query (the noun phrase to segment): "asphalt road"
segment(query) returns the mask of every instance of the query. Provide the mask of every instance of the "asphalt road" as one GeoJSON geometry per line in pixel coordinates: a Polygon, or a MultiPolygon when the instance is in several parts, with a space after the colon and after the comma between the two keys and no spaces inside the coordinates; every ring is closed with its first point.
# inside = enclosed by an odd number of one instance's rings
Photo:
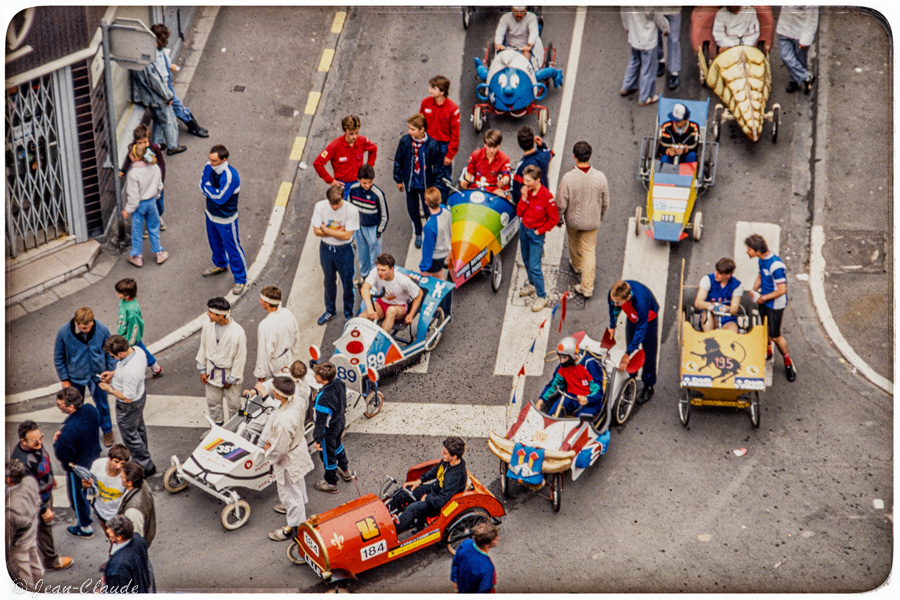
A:
{"type": "MultiPolygon", "coordinates": [[[[782,93],[788,78],[773,49],[773,99],[783,106],[782,131],[775,146],[766,138],[754,145],[731,125],[723,130],[716,185],[698,204],[706,219],[702,242],[687,240],[671,247],[656,396],[613,433],[610,452],[576,482],[567,482],[559,514],[553,514],[547,501],[518,488],[507,502],[500,545],[492,552],[501,592],[855,592],[873,590],[887,578],[892,562],[892,405],[888,396],[849,375],[824,338],[804,285],[794,285],[784,328],[800,377],[791,385],[777,366],[773,385],[763,396],[762,426],[754,431],[746,414],[712,409],[694,411],[688,429],[678,423],[675,312],[681,259],[686,261],[686,281],[694,283],[734,249],[736,221],[772,223],[782,227],[781,251],[793,283],[808,261],[810,97],[782,93]],[[749,451],[739,458],[731,451],[743,447],[749,451]]],[[[480,141],[468,120],[475,84],[473,56],[481,56],[500,14],[479,9],[469,30],[464,32],[456,8],[355,9],[347,24],[304,160],[311,165],[314,155],[340,131],[339,119],[350,112],[362,118],[362,133],[379,143],[376,182],[388,194],[392,217],[383,245],[403,262],[411,235],[404,200],[390,181],[391,157],[433,74],[446,74],[464,115],[457,174],[480,141]]],[[[608,317],[603,292],[621,273],[629,217],[646,196],[636,174],[641,135],[652,135],[657,110],[618,96],[629,48],[615,8],[589,8],[570,123],[557,123],[562,90],[551,90],[546,101],[553,119],[549,141],[561,126],[568,130],[564,146],[556,150],[564,172],[572,167],[571,144],[585,138],[595,147],[592,163],[609,177],[612,202],[598,242],[597,295],[586,303],[572,303],[565,329],[599,335],[608,317]]],[[[284,545],[268,541],[265,533],[283,523],[271,508],[277,501],[274,488],[246,495],[254,511],[248,525],[228,533],[219,524],[220,502],[195,489],[170,497],[154,477],[159,529],[152,551],[159,587],[166,590],[242,590],[325,591],[309,568],[288,563],[284,545]]],[[[289,40],[267,34],[281,29],[287,12],[304,40],[317,37],[330,21],[329,11],[302,8],[261,10],[223,7],[192,87],[198,104],[213,112],[220,92],[260,74],[271,89],[255,107],[277,108],[274,93],[304,97],[303,83],[288,76],[299,65],[311,71],[320,51],[311,42],[299,58],[289,40]],[[238,43],[242,48],[224,65],[218,48],[238,43]]],[[[471,281],[454,293],[453,319],[424,374],[406,373],[384,383],[387,402],[505,404],[512,378],[492,375],[510,279],[497,294],[492,293],[486,279],[471,281]]],[[[394,435],[354,434],[351,429],[344,440],[362,492],[376,491],[387,475],[400,477],[410,465],[438,455],[440,438],[408,432],[394,435]]],[[[429,549],[362,575],[349,589],[361,592],[449,592],[450,558],[444,549],[429,549]]],[[[263,278],[290,287],[314,204],[326,188],[310,168],[299,176],[283,231],[283,246],[263,278]]],[[[48,582],[80,585],[106,556],[102,540],[76,540],[61,532],[73,519],[65,509],[56,530],[59,552],[77,557],[72,570],[47,575],[48,582]]],[[[150,393],[200,396],[193,361],[196,336],[161,354],[168,371],[150,393]]],[[[250,119],[245,108],[234,112],[232,137],[264,146],[280,162],[296,133],[288,126],[257,130],[275,117],[250,119]]],[[[173,426],[150,428],[151,451],[160,466],[172,455],[188,456],[204,430],[173,426]]],[[[574,10],[547,8],[543,40],[554,44],[563,69],[569,57],[574,10]]],[[[497,461],[481,438],[468,438],[468,467],[498,496],[497,461]]],[[[310,515],[357,496],[348,484],[334,497],[310,489],[322,470],[307,476],[310,515]]],[[[690,51],[685,51],[679,98],[705,98],[690,51]]],[[[516,119],[492,118],[488,123],[504,134],[503,149],[517,160],[516,119]]],[[[256,302],[243,302],[235,316],[252,333],[262,313],[256,302]]],[[[194,276],[175,277],[172,294],[196,284],[194,276]]],[[[325,347],[341,333],[338,319],[325,328],[325,347]]],[[[544,378],[527,378],[528,397],[538,392],[544,378]]],[[[687,10],[681,44],[689,48],[687,10]]],[[[512,271],[513,251],[504,252],[508,272],[512,271]]]]}

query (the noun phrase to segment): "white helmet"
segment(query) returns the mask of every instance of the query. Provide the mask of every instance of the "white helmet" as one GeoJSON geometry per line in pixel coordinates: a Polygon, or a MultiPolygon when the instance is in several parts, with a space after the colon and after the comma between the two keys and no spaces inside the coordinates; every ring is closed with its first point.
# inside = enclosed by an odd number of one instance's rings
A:
{"type": "Polygon", "coordinates": [[[575,360],[577,359],[579,349],[577,340],[573,336],[568,336],[561,339],[558,344],[556,350],[557,354],[561,356],[568,356],[575,360]]]}

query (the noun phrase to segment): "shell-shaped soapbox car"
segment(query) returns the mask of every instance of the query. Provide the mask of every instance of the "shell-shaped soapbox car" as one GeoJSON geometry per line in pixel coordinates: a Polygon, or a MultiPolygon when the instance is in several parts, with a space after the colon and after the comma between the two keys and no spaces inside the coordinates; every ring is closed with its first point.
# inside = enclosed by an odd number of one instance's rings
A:
{"type": "MultiPolygon", "coordinates": [[[[389,333],[378,324],[363,317],[355,317],[346,322],[340,337],[334,342],[335,354],[330,360],[346,360],[346,366],[358,368],[358,373],[349,373],[343,378],[348,385],[360,380],[367,369],[372,368],[382,375],[399,371],[409,366],[436,347],[451,317],[451,298],[454,283],[427,276],[396,266],[395,271],[406,275],[416,282],[425,294],[413,324],[406,325],[401,319],[389,333]]],[[[366,310],[363,303],[361,310],[366,310]]]]}
{"type": "MultiPolygon", "coordinates": [[[[610,424],[624,424],[631,412],[637,395],[635,377],[646,359],[643,350],[639,350],[630,360],[625,372],[618,371],[616,367],[624,354],[623,350],[614,348],[614,340],[607,336],[599,343],[591,339],[583,331],[573,334],[583,351],[578,361],[583,361],[588,353],[602,364],[607,384],[602,409],[594,421],[571,417],[554,416],[536,408],[534,402],[524,402],[515,422],[503,437],[491,430],[488,443],[489,449],[499,458],[501,490],[506,497],[509,493],[512,480],[536,492],[549,484],[549,498],[553,510],[559,512],[564,484],[564,472],[570,471],[573,482],[608,450],[610,438],[610,424]]],[[[543,409],[550,410],[554,399],[552,398],[543,409]]]]}
{"type": "Polygon", "coordinates": [[[658,105],[656,129],[653,137],[642,137],[638,177],[648,191],[646,202],[647,218],[643,219],[641,205],[635,209],[635,234],[639,235],[642,230],[653,239],[664,241],[677,242],[689,236],[686,230],[691,230],[694,239],[699,240],[702,234],[703,216],[701,211],[692,212],[697,198],[715,183],[718,143],[706,141],[708,105],[709,101],[692,101],[669,98],[660,98],[658,105]],[[689,119],[699,126],[699,139],[694,162],[679,162],[677,157],[670,163],[661,161],[660,131],[676,104],[683,104],[690,112],[689,119]],[[645,230],[643,224],[650,224],[645,230]]]}
{"type": "Polygon", "coordinates": [[[449,257],[449,276],[457,288],[483,270],[490,275],[493,292],[499,291],[502,281],[502,265],[501,252],[514,238],[519,230],[520,220],[516,214],[515,206],[504,197],[481,190],[458,190],[449,196],[447,204],[451,211],[451,249],[449,257]]]}
{"type": "Polygon", "coordinates": [[[509,114],[515,117],[520,117],[537,112],[540,135],[545,135],[550,124],[549,108],[535,103],[546,97],[548,85],[562,86],[563,82],[563,72],[556,67],[556,51],[551,43],[545,50],[542,68],[536,71],[530,59],[526,58],[519,50],[508,47],[495,54],[492,43],[485,53],[485,59],[475,58],[477,74],[480,81],[476,88],[476,96],[481,102],[474,105],[472,119],[475,131],[480,132],[486,123],[488,114],[509,114]]]}
{"type": "Polygon", "coordinates": [[[701,84],[706,83],[725,104],[716,104],[713,131],[714,139],[719,140],[723,123],[734,119],[749,139],[755,143],[761,138],[764,122],[772,122],[772,143],[776,142],[781,119],[781,107],[776,102],[768,112],[766,107],[771,90],[771,71],[769,56],[774,30],[774,22],[771,8],[767,6],[755,6],[760,27],[760,35],[756,46],[734,46],[719,53],[712,31],[718,6],[701,6],[694,8],[691,17],[691,37],[692,47],[698,56],[701,84]]]}
{"type": "MultiPolygon", "coordinates": [[[[358,574],[443,541],[452,554],[464,539],[471,537],[473,528],[480,523],[499,523],[505,512],[501,503],[469,472],[466,489],[452,497],[437,516],[428,518],[403,539],[399,540],[388,503],[394,495],[409,493],[399,487],[392,488],[397,482],[389,477],[378,496],[369,493],[321,514],[312,516],[299,526],[297,536],[287,548],[287,557],[296,564],[308,564],[316,574],[327,582],[355,578],[358,574]]],[[[430,461],[413,466],[408,470],[406,481],[416,480],[439,461],[430,461]]]]}
{"type": "Polygon", "coordinates": [[[683,427],[689,424],[691,406],[712,406],[748,409],[753,428],[760,427],[760,394],[771,381],[771,369],[766,360],[767,325],[745,292],[737,318],[738,332],[718,328],[704,333],[700,327],[700,313],[693,307],[697,286],[684,286],[683,277],[684,261],[682,267],[678,330],[679,352],[679,382],[681,393],[678,404],[679,416],[683,427]]]}

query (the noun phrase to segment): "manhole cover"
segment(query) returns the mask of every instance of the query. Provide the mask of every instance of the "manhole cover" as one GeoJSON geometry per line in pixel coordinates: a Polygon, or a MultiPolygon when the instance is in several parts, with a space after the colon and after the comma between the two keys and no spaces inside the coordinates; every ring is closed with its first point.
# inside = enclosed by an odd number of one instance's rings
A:
{"type": "Polygon", "coordinates": [[[235,92],[244,92],[245,90],[245,86],[237,85],[233,88],[234,93],[235,92]]]}
{"type": "Polygon", "coordinates": [[[280,106],[275,110],[276,114],[286,117],[292,117],[295,111],[294,107],[288,106],[280,106]]]}

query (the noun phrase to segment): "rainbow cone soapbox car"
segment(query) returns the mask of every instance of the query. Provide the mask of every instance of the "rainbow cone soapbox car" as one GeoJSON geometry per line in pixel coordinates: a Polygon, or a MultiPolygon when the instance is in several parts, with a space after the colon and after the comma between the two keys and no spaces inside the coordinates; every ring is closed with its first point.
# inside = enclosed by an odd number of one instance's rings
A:
{"type": "Polygon", "coordinates": [[[699,59],[700,81],[712,89],[724,104],[716,104],[713,131],[714,139],[719,140],[723,122],[734,120],[749,139],[755,143],[761,139],[764,122],[772,122],[772,142],[776,143],[781,121],[781,107],[776,102],[768,112],[766,107],[771,90],[771,71],[769,55],[774,33],[774,21],[771,8],[767,6],[755,6],[760,28],[760,35],[756,46],[733,46],[719,53],[712,31],[718,6],[702,6],[694,8],[691,17],[691,44],[699,59]]]}
{"type": "MultiPolygon", "coordinates": [[[[516,420],[503,437],[491,430],[488,442],[489,449],[499,458],[501,490],[504,496],[510,496],[510,484],[514,481],[536,492],[548,485],[552,509],[556,512],[560,511],[562,493],[564,489],[564,473],[569,470],[573,481],[608,451],[611,423],[624,424],[631,412],[636,399],[636,375],[643,365],[645,358],[644,350],[637,351],[631,358],[625,371],[618,371],[617,367],[625,351],[614,347],[615,341],[607,335],[599,342],[592,340],[582,331],[573,335],[581,351],[578,361],[584,363],[589,356],[602,366],[606,387],[602,409],[594,421],[548,414],[536,408],[534,401],[523,403],[516,420]]],[[[552,396],[545,409],[549,410],[555,400],[552,396]]]]}
{"type": "MultiPolygon", "coordinates": [[[[387,505],[396,494],[410,494],[391,477],[387,480],[379,495],[369,493],[318,515],[313,515],[299,526],[297,536],[287,548],[287,557],[295,564],[307,564],[316,574],[327,582],[356,578],[358,574],[441,542],[446,544],[450,552],[454,553],[461,542],[472,535],[472,528],[481,523],[499,524],[505,512],[501,503],[469,471],[466,489],[452,497],[442,508],[437,516],[428,518],[408,533],[404,532],[402,541],[398,538],[392,512],[387,505]]],[[[414,481],[439,461],[433,460],[416,465],[408,470],[406,481],[414,481]]]]}
{"type": "Polygon", "coordinates": [[[693,212],[697,198],[715,184],[718,143],[706,141],[708,107],[709,101],[692,101],[669,98],[659,98],[656,128],[653,138],[646,136],[642,138],[638,177],[648,191],[646,201],[647,219],[643,219],[643,209],[639,205],[635,211],[635,234],[639,235],[642,230],[652,238],[661,241],[677,242],[689,236],[686,230],[691,230],[695,241],[701,238],[703,224],[701,211],[693,212]],[[699,128],[699,139],[694,162],[665,162],[660,159],[660,128],[669,120],[675,104],[681,104],[689,110],[689,120],[697,124],[699,128]],[[650,225],[644,230],[644,224],[650,225]]]}

